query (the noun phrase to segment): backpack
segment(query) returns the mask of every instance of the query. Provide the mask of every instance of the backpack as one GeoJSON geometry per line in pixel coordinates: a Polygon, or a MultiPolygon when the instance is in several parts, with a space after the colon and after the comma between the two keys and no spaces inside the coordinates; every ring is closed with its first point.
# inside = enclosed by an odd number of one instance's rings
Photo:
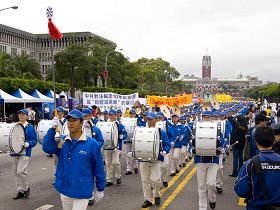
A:
{"type": "MultiPolygon", "coordinates": [[[[260,160],[259,155],[255,156],[254,156],[250,161],[248,165],[249,170],[247,170],[249,179],[252,177],[252,173],[254,170],[254,172],[257,176],[259,180],[262,193],[262,196],[264,200],[268,200],[269,199],[269,195],[265,184],[265,178],[262,172],[262,169],[260,160]]],[[[274,205],[266,204],[263,209],[264,210],[280,210],[280,205],[274,205]]],[[[244,202],[249,203],[247,202],[253,198],[246,198],[244,202]]],[[[252,194],[252,184],[250,188],[251,193],[249,194],[252,194]]],[[[249,181],[252,183],[252,180],[249,181]]]]}

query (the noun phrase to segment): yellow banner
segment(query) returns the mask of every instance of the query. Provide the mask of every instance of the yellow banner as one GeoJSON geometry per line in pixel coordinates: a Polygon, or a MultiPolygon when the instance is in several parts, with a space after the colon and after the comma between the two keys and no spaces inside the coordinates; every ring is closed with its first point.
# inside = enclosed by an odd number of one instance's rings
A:
{"type": "Polygon", "coordinates": [[[148,95],[147,98],[147,103],[149,106],[153,106],[157,103],[158,106],[162,105],[166,105],[170,106],[177,105],[181,106],[183,105],[190,104],[192,101],[192,94],[187,94],[185,95],[173,97],[164,97],[148,95]]]}
{"type": "Polygon", "coordinates": [[[216,94],[215,97],[215,101],[222,103],[228,102],[232,102],[232,96],[231,95],[221,94],[216,94]]]}

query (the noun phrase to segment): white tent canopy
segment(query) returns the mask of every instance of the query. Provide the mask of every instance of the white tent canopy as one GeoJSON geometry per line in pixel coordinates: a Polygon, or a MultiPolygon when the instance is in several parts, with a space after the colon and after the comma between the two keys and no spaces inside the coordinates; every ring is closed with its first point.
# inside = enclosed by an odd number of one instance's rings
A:
{"type": "Polygon", "coordinates": [[[19,89],[15,91],[12,95],[17,97],[23,99],[24,103],[40,103],[44,102],[43,99],[37,98],[34,97],[26,93],[20,89],[19,89]]]}
{"type": "Polygon", "coordinates": [[[38,90],[34,90],[31,95],[34,97],[38,98],[42,100],[42,102],[51,102],[49,103],[53,102],[53,99],[50,98],[44,95],[40,92],[38,90]]]}
{"type": "Polygon", "coordinates": [[[0,90],[0,100],[3,99],[4,101],[4,103],[24,103],[24,100],[20,98],[15,97],[5,92],[1,89],[0,90]]]}

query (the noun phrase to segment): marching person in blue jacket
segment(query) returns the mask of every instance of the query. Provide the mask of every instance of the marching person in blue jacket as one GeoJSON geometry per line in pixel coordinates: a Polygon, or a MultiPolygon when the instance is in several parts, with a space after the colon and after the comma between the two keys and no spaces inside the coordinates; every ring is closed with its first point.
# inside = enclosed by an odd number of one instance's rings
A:
{"type": "Polygon", "coordinates": [[[84,120],[86,120],[90,122],[92,127],[92,136],[98,143],[101,149],[104,143],[104,141],[101,130],[98,128],[92,120],[92,112],[90,108],[86,108],[82,110],[83,116],[84,116],[84,120]]]}
{"type": "MultiPolygon", "coordinates": [[[[153,193],[154,190],[155,203],[156,205],[160,205],[161,201],[160,195],[161,177],[161,169],[160,171],[161,162],[164,161],[164,156],[165,156],[169,153],[170,147],[170,143],[166,134],[164,130],[160,128],[160,134],[162,142],[162,147],[160,146],[158,157],[158,161],[152,162],[141,162],[140,160],[140,170],[143,189],[144,199],[144,203],[142,204],[142,208],[147,208],[152,205],[153,193]],[[153,190],[152,191],[151,186],[153,186],[153,190]]],[[[151,128],[155,127],[156,125],[157,118],[155,113],[151,112],[147,115],[148,125],[148,127],[151,128]]],[[[129,157],[133,154],[129,153],[128,155],[129,157]]]]}
{"type": "Polygon", "coordinates": [[[179,164],[180,162],[180,158],[179,160],[180,155],[180,151],[182,147],[182,141],[186,134],[186,132],[184,126],[179,123],[179,116],[176,114],[172,114],[172,122],[168,124],[167,134],[171,144],[171,149],[169,154],[170,162],[170,176],[175,176],[175,174],[180,172],[179,164]]]}
{"type": "MultiPolygon", "coordinates": [[[[48,153],[55,153],[58,157],[58,163],[56,171],[55,189],[60,193],[63,207],[64,210],[86,210],[89,200],[92,196],[94,189],[94,182],[95,182],[97,190],[95,197],[97,202],[104,197],[104,190],[106,182],[102,156],[100,147],[95,139],[88,137],[82,129],[83,123],[83,115],[81,111],[75,109],[71,111],[67,117],[67,122],[70,133],[68,136],[61,136],[63,139],[55,139],[55,128],[50,128],[44,138],[43,145],[43,150],[48,153]]],[[[52,125],[55,125],[55,120],[52,125]]]]}
{"type": "Polygon", "coordinates": [[[182,147],[180,151],[180,166],[184,167],[186,166],[186,162],[188,159],[188,149],[187,147],[189,143],[192,138],[192,132],[190,128],[186,123],[186,116],[181,116],[180,118],[180,122],[183,126],[184,132],[185,134],[181,142],[182,143],[182,147]]]}
{"type": "Polygon", "coordinates": [[[26,137],[24,145],[23,145],[25,149],[20,154],[11,152],[10,155],[12,158],[12,163],[15,179],[16,177],[17,192],[16,196],[13,199],[15,200],[23,198],[28,198],[30,194],[30,189],[28,185],[27,178],[27,168],[32,151],[32,149],[37,143],[37,134],[33,126],[31,125],[27,122],[28,118],[28,111],[25,109],[21,109],[18,113],[19,123],[24,127],[25,131],[25,137],[26,137]]]}
{"type": "Polygon", "coordinates": [[[247,210],[253,210],[280,209],[280,167],[280,155],[276,153],[271,149],[275,139],[273,129],[269,126],[264,126],[256,128],[255,137],[257,146],[260,152],[259,155],[255,156],[250,160],[249,160],[242,166],[235,184],[234,189],[237,195],[241,197],[246,198],[247,206],[247,210]]]}
{"type": "MultiPolygon", "coordinates": [[[[216,206],[216,181],[218,166],[219,160],[219,156],[205,156],[195,155],[194,160],[197,166],[197,176],[198,184],[199,206],[199,210],[207,210],[207,202],[209,198],[209,204],[211,209],[214,209],[216,206]]],[[[202,121],[212,121],[212,112],[210,111],[204,111],[202,114],[202,121]]]]}
{"type": "Polygon", "coordinates": [[[107,181],[106,186],[110,186],[113,185],[113,179],[115,174],[116,181],[119,186],[121,183],[121,169],[120,156],[120,152],[122,149],[122,145],[123,141],[127,139],[127,133],[123,125],[117,121],[116,111],[112,109],[112,110],[109,111],[109,118],[110,122],[117,122],[118,124],[119,137],[118,140],[117,148],[113,149],[108,149],[104,148],[104,156],[106,168],[106,179],[107,181]]]}

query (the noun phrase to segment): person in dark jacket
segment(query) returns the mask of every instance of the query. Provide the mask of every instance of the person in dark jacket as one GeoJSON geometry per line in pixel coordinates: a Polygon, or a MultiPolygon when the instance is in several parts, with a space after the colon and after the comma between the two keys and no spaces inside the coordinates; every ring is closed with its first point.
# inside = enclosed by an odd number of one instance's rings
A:
{"type": "Polygon", "coordinates": [[[272,144],[273,151],[279,154],[280,154],[280,124],[276,124],[273,128],[275,136],[275,141],[273,145],[272,144]]]}
{"type": "Polygon", "coordinates": [[[251,160],[249,160],[242,166],[235,184],[234,189],[236,193],[239,197],[246,198],[247,202],[247,210],[266,210],[279,209],[280,205],[280,178],[279,180],[280,172],[280,155],[272,151],[272,147],[274,140],[274,134],[272,128],[269,126],[264,126],[256,128],[255,136],[256,142],[260,153],[251,160]]]}
{"type": "Polygon", "coordinates": [[[237,177],[238,173],[240,169],[243,164],[243,153],[245,145],[245,136],[247,132],[248,128],[245,118],[243,115],[238,115],[237,118],[237,128],[236,133],[237,131],[236,141],[232,148],[233,152],[233,164],[232,177],[237,177]]]}

